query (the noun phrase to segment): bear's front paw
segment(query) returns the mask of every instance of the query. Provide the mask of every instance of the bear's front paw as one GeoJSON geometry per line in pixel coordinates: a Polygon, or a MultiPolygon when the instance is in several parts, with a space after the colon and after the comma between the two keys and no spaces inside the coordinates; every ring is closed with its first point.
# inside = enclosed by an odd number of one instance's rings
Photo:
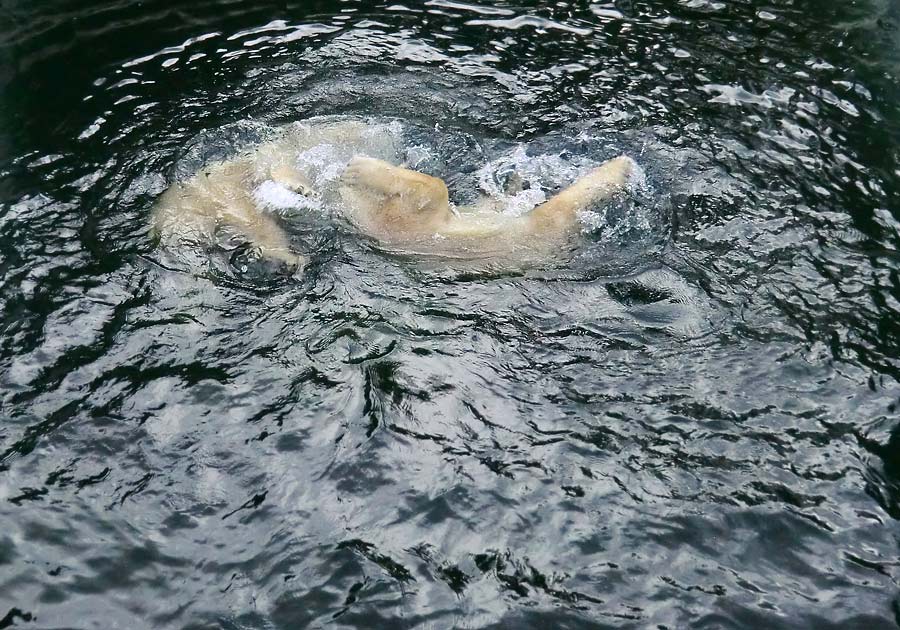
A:
{"type": "Polygon", "coordinates": [[[377,159],[363,156],[356,156],[350,160],[341,177],[341,182],[346,185],[359,188],[367,188],[381,191],[391,183],[390,175],[394,167],[387,163],[377,159]]]}
{"type": "Polygon", "coordinates": [[[272,169],[270,173],[271,179],[277,183],[294,192],[304,196],[312,196],[314,191],[311,185],[304,175],[295,169],[282,165],[272,169]]]}

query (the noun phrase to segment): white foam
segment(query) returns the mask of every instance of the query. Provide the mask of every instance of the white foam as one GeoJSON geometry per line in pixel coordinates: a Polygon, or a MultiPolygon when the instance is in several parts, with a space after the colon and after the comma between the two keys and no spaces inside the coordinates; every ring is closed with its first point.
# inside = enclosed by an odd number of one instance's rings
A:
{"type": "Polygon", "coordinates": [[[382,140],[385,135],[388,135],[395,138],[399,138],[402,134],[403,128],[399,121],[394,120],[387,123],[376,124],[372,125],[363,131],[362,136],[367,139],[382,140]]]}
{"type": "Polygon", "coordinates": [[[412,145],[406,151],[406,162],[409,168],[414,170],[422,164],[434,159],[435,157],[433,151],[427,147],[422,145],[412,145]]]}
{"type": "Polygon", "coordinates": [[[349,159],[340,148],[333,144],[319,144],[298,154],[296,160],[297,164],[303,172],[311,173],[317,188],[322,187],[337,180],[345,169],[349,159]]]}
{"type": "Polygon", "coordinates": [[[538,188],[530,188],[519,192],[511,196],[507,196],[504,205],[504,214],[508,214],[512,216],[520,216],[527,213],[540,204],[547,200],[547,196],[545,192],[538,188]]]}
{"type": "Polygon", "coordinates": [[[570,160],[554,154],[528,155],[524,145],[518,145],[509,153],[488,163],[479,170],[477,175],[480,189],[490,197],[500,201],[504,214],[519,216],[528,212],[541,203],[547,200],[549,191],[563,187],[578,179],[590,169],[591,164],[582,158],[570,160]],[[514,174],[521,181],[522,189],[511,193],[506,190],[500,180],[504,174],[514,174]]]}
{"type": "Polygon", "coordinates": [[[275,210],[310,208],[317,208],[321,205],[316,201],[290,190],[283,185],[271,180],[263,181],[254,191],[253,196],[255,201],[264,209],[277,209],[275,210]]]}
{"type": "Polygon", "coordinates": [[[598,210],[581,210],[576,213],[576,217],[580,224],[582,233],[591,233],[599,230],[607,225],[607,213],[605,207],[598,210]]]}

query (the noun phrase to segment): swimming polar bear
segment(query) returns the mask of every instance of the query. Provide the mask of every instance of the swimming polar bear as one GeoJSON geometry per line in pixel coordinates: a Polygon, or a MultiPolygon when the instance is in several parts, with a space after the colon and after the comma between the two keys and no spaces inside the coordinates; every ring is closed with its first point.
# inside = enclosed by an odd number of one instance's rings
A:
{"type": "Polygon", "coordinates": [[[286,126],[280,136],[230,160],[213,163],[186,180],[173,185],[160,196],[153,213],[155,232],[163,242],[211,243],[217,231],[224,229],[251,243],[262,256],[302,268],[307,258],[291,249],[288,237],[273,216],[261,209],[255,192],[269,180],[306,199],[325,199],[341,207],[344,214],[360,230],[386,245],[439,255],[505,258],[527,250],[531,256],[549,255],[578,230],[577,214],[623,190],[636,165],[623,155],[601,164],[526,214],[515,216],[501,212],[498,200],[485,196],[470,206],[452,207],[447,186],[442,179],[396,165],[370,154],[397,155],[397,138],[385,127],[357,120],[313,120],[286,126]],[[335,187],[315,167],[314,162],[298,160],[298,156],[312,154],[322,147],[337,147],[348,159],[342,163],[330,163],[335,187]]]}

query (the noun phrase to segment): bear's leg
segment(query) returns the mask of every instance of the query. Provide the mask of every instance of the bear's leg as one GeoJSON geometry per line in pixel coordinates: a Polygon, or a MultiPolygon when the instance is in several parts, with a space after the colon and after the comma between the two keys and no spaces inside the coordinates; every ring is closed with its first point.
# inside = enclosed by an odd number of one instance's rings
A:
{"type": "Polygon", "coordinates": [[[634,161],[625,156],[619,156],[606,162],[586,175],[580,178],[546,202],[536,207],[525,217],[529,230],[536,234],[551,232],[564,232],[573,228],[577,220],[577,213],[596,203],[604,201],[623,189],[634,168],[634,161]]]}
{"type": "Polygon", "coordinates": [[[284,231],[272,217],[258,211],[253,204],[247,201],[236,200],[221,210],[220,215],[222,222],[233,228],[254,245],[264,257],[283,262],[301,269],[305,266],[306,258],[292,251],[287,235],[284,231]]]}
{"type": "Polygon", "coordinates": [[[342,177],[343,184],[358,191],[373,193],[381,198],[383,203],[390,203],[393,208],[413,213],[422,213],[430,215],[449,215],[449,194],[445,183],[441,179],[392,165],[379,159],[357,156],[350,161],[342,177]]]}

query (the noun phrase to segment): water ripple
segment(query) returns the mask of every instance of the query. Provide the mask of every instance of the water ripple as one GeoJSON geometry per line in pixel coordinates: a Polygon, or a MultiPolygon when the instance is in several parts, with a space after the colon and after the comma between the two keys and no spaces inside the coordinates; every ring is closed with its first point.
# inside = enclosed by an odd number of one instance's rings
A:
{"type": "Polygon", "coordinates": [[[885,0],[833,4],[689,1],[520,4],[431,0],[425,3],[156,2],[53,0],[4,6],[0,116],[0,401],[0,626],[308,627],[893,627],[897,624],[900,370],[900,252],[897,9],[885,0]],[[171,182],[265,139],[279,125],[320,114],[400,119],[418,135],[422,168],[443,168],[455,194],[509,165],[546,177],[626,151],[646,170],[647,189],[597,215],[585,246],[553,264],[511,271],[382,250],[333,216],[284,213],[293,241],[313,256],[302,278],[267,267],[233,244],[181,252],[157,248],[147,218],[155,199],[171,182]]]}

